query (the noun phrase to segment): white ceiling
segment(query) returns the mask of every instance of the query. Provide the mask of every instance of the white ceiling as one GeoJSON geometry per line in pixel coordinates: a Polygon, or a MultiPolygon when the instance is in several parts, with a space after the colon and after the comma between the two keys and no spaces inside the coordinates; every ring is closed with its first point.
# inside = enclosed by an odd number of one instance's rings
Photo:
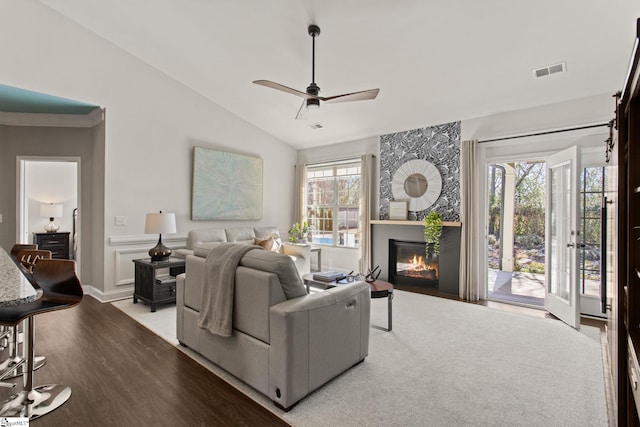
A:
{"type": "Polygon", "coordinates": [[[639,0],[428,0],[109,0],[40,0],[41,2],[163,72],[249,122],[297,148],[306,148],[564,101],[611,92],[622,89],[635,36],[636,18],[640,17],[639,0]],[[377,100],[324,105],[305,121],[293,120],[302,101],[295,96],[252,84],[253,79],[268,79],[302,91],[311,81],[311,41],[306,27],[315,22],[323,31],[316,41],[316,81],[325,96],[376,88],[381,89],[377,100]],[[532,69],[567,61],[567,72],[538,79],[532,78],[532,69]],[[314,131],[308,125],[318,122],[324,127],[314,131]]]}

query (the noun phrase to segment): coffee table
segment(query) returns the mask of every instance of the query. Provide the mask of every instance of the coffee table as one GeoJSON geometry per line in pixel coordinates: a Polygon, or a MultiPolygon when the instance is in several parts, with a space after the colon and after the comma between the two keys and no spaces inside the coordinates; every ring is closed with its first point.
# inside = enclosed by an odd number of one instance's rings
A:
{"type": "MultiPolygon", "coordinates": [[[[393,286],[390,282],[380,280],[376,280],[372,282],[368,282],[371,292],[370,291],[371,298],[387,298],[388,324],[386,329],[372,324],[372,327],[388,331],[392,331],[392,314],[393,286]]],[[[321,289],[327,289],[339,286],[347,286],[355,282],[348,282],[345,280],[329,282],[325,282],[313,279],[313,273],[303,275],[303,279],[307,288],[307,292],[310,293],[310,287],[321,289]]]]}

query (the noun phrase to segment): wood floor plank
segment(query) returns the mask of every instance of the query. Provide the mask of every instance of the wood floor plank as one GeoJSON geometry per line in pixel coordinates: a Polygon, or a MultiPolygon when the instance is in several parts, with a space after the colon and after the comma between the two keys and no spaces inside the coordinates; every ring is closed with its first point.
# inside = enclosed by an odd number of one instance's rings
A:
{"type": "MultiPolygon", "coordinates": [[[[72,397],[62,407],[32,422],[34,426],[193,426],[288,426],[289,424],[258,404],[214,374],[110,304],[103,304],[87,295],[79,306],[70,309],[36,316],[36,353],[46,355],[48,364],[36,372],[35,384],[61,383],[72,387],[72,397]]],[[[0,388],[0,398],[4,400],[13,392],[0,388]]]]}

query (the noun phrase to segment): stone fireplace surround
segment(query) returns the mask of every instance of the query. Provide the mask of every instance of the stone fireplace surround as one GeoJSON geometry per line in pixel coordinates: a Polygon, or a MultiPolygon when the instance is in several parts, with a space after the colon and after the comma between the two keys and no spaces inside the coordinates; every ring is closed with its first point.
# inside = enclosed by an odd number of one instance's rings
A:
{"type": "MultiPolygon", "coordinates": [[[[372,232],[372,267],[379,265],[382,270],[379,279],[388,280],[389,268],[388,264],[389,258],[389,239],[408,241],[424,242],[424,227],[421,221],[396,221],[375,220],[371,222],[372,232]]],[[[439,279],[438,292],[459,295],[459,275],[461,230],[460,223],[445,223],[443,229],[440,245],[439,266],[439,279]]]]}

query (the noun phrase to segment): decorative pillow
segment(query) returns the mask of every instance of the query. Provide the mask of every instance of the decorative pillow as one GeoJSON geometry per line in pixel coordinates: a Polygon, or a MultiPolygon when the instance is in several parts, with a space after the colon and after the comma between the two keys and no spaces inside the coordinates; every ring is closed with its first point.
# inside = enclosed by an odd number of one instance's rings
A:
{"type": "Polygon", "coordinates": [[[279,252],[279,246],[275,241],[273,237],[269,237],[266,239],[255,238],[255,244],[262,247],[266,250],[268,251],[279,252]]]}

